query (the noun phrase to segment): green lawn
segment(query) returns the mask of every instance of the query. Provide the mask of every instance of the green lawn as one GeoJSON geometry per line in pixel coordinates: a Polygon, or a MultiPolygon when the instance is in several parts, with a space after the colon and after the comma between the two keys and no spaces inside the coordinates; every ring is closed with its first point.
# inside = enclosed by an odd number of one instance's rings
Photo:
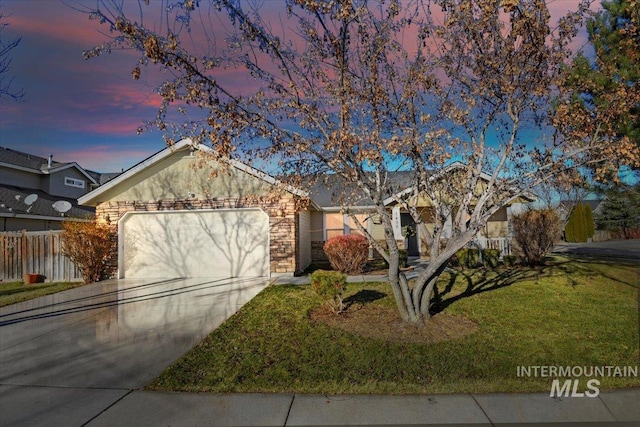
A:
{"type": "MultiPolygon", "coordinates": [[[[517,378],[517,366],[639,366],[638,266],[556,258],[549,266],[536,269],[525,268],[488,272],[480,270],[444,274],[439,285],[441,296],[439,306],[443,315],[469,319],[478,325],[474,332],[461,338],[429,344],[399,343],[357,335],[310,319],[310,312],[321,304],[309,286],[271,285],[148,386],[154,390],[237,392],[366,393],[402,394],[412,393],[509,392],[550,391],[551,378],[517,378]]],[[[370,295],[386,296],[367,303],[369,307],[395,307],[389,288],[385,283],[351,284],[347,292],[352,295],[364,290],[370,295]]],[[[640,378],[606,378],[599,378],[601,389],[640,386],[640,378]]]]}
{"type": "Polygon", "coordinates": [[[84,284],[81,282],[62,282],[44,283],[30,284],[26,285],[22,282],[9,282],[5,283],[0,283],[0,307],[24,301],[74,288],[84,284]]]}

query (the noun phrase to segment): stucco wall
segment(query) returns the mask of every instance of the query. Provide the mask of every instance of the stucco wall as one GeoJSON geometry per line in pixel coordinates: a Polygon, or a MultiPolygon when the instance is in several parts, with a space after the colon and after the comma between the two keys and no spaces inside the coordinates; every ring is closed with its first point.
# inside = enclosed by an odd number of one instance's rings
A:
{"type": "Polygon", "coordinates": [[[213,198],[247,198],[253,196],[267,196],[273,188],[263,180],[248,174],[233,167],[229,167],[226,171],[215,174],[211,173],[219,168],[217,164],[192,155],[190,150],[183,150],[175,153],[133,176],[103,194],[103,201],[134,201],[175,200],[194,199],[205,200],[213,198]]]}

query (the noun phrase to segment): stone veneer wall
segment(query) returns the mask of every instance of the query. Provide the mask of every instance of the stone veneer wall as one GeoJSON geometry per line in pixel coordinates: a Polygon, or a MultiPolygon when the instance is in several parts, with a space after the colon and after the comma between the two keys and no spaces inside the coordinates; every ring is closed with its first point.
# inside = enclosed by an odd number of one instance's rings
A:
{"type": "MultiPolygon", "coordinates": [[[[260,208],[268,214],[270,231],[270,270],[272,274],[279,274],[292,275],[298,271],[296,252],[297,214],[295,199],[291,198],[265,198],[261,199],[251,198],[227,198],[223,199],[195,200],[163,200],[143,202],[135,201],[103,202],[96,207],[96,217],[98,221],[109,223],[116,236],[115,238],[117,243],[118,221],[126,212],[145,211],[156,211],[243,208],[260,208]]],[[[117,277],[117,244],[110,258],[105,275],[112,278],[117,277]]]]}

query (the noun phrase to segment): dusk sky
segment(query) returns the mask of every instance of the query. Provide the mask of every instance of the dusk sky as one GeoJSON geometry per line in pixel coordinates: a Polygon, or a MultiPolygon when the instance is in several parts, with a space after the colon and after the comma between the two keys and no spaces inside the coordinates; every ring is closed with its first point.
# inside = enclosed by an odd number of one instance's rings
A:
{"type": "MultiPolygon", "coordinates": [[[[13,52],[13,61],[9,74],[14,77],[13,85],[26,91],[23,102],[2,101],[0,108],[0,145],[44,157],[52,154],[55,160],[64,162],[75,161],[85,168],[101,172],[114,172],[126,169],[165,147],[161,134],[157,131],[135,134],[143,120],[152,120],[155,116],[160,98],[154,94],[154,88],[143,81],[133,81],[131,71],[136,64],[137,56],[134,52],[118,52],[95,59],[85,60],[81,54],[106,40],[106,28],[69,6],[95,6],[95,0],[72,1],[44,0],[0,0],[8,27],[2,33],[3,39],[22,37],[21,43],[13,52]]],[[[557,0],[551,3],[552,12],[565,12],[576,5],[577,0],[557,0]]],[[[265,2],[265,9],[274,2],[265,2]]]]}

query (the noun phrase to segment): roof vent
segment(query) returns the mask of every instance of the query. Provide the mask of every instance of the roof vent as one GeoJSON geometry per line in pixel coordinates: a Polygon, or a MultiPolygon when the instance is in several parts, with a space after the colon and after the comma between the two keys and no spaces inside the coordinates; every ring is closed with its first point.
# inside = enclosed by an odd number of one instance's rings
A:
{"type": "Polygon", "coordinates": [[[49,155],[48,160],[48,168],[51,168],[52,166],[53,159],[53,155],[49,155]]]}

